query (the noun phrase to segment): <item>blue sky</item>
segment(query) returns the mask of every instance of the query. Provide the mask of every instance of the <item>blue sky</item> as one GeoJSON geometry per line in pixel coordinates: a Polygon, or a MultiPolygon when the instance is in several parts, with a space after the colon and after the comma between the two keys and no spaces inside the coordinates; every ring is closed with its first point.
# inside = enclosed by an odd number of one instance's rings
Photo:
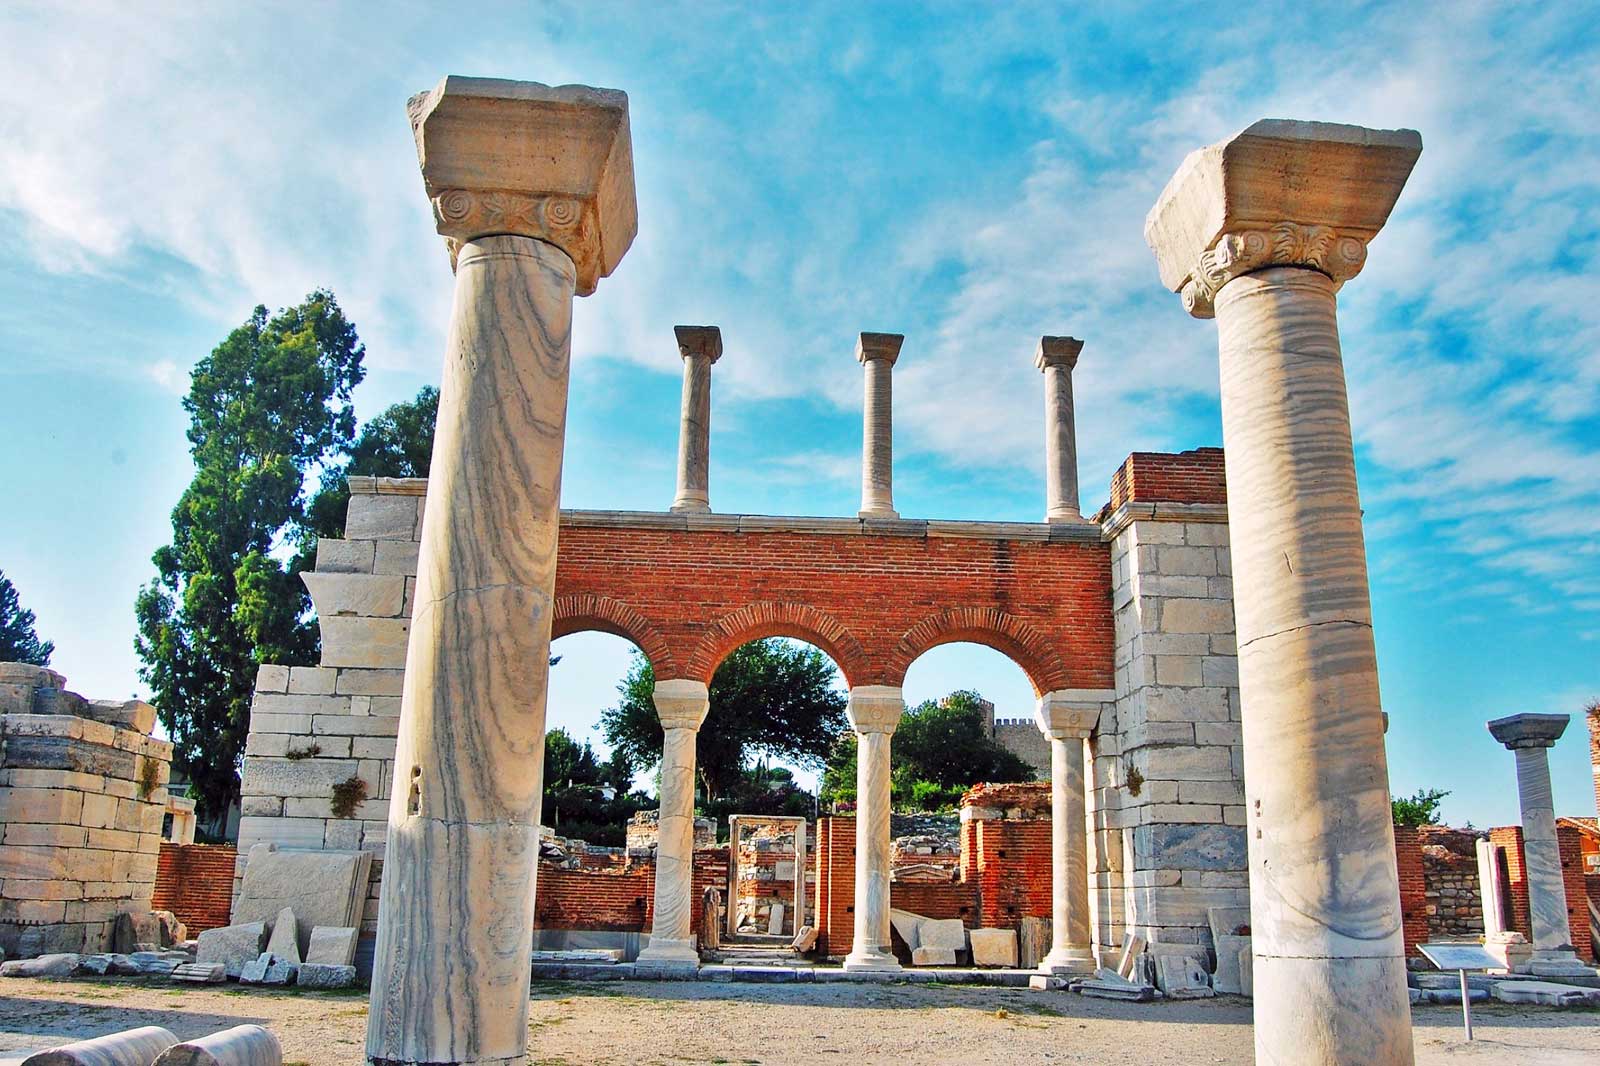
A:
{"type": "MultiPolygon", "coordinates": [[[[1084,506],[1099,505],[1111,470],[1128,451],[1220,444],[1215,331],[1162,291],[1141,233],[1144,215],[1184,154],[1265,116],[1419,128],[1426,149],[1392,220],[1339,302],[1367,527],[1394,789],[1448,788],[1447,816],[1485,826],[1515,820],[1512,762],[1481,723],[1517,711],[1576,712],[1600,691],[1600,155],[1598,5],[1277,5],[1225,22],[1213,3],[1082,12],[1079,5],[773,5],[754,16],[735,4],[387,6],[250,5],[10,4],[0,11],[0,242],[0,394],[7,431],[0,481],[0,567],[14,579],[74,688],[94,697],[137,692],[131,603],[189,472],[179,400],[190,366],[258,303],[278,308],[325,284],[336,292],[368,343],[370,376],[356,396],[364,418],[437,378],[451,280],[419,181],[403,101],[447,72],[605,85],[630,92],[641,231],[619,271],[578,307],[564,503],[578,507],[664,508],[671,500],[680,366],[670,327],[705,322],[722,326],[727,353],[716,368],[712,498],[719,511],[848,514],[857,506],[860,380],[851,345],[861,329],[907,334],[896,376],[896,503],[910,517],[1035,519],[1042,513],[1041,382],[1030,358],[1038,335],[1065,332],[1087,339],[1076,378],[1084,506]]],[[[550,719],[585,734],[626,660],[605,637],[563,641],[550,719]]],[[[911,698],[977,686],[1011,714],[1028,710],[1022,673],[991,652],[950,647],[919,661],[906,685],[911,698]]],[[[1594,811],[1583,731],[1578,722],[1552,754],[1561,811],[1594,811]]]]}

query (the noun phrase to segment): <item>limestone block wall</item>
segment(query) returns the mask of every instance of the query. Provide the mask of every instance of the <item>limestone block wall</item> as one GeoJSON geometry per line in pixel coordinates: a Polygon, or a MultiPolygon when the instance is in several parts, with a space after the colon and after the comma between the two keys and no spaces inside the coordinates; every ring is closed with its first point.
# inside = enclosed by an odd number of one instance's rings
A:
{"type": "MultiPolygon", "coordinates": [[[[1209,908],[1249,906],[1242,749],[1228,534],[1225,503],[1127,503],[1106,513],[1103,526],[1112,538],[1115,705],[1104,713],[1091,741],[1092,915],[1101,952],[1115,951],[1130,930],[1145,936],[1152,952],[1200,953],[1210,946],[1209,908]]],[[[1203,497],[1206,485],[1220,495],[1220,457],[1217,472],[1161,491],[1203,497]]],[[[1134,461],[1125,468],[1131,485],[1134,461]]]]}
{"type": "Polygon", "coordinates": [[[1002,747],[1016,755],[1033,768],[1035,780],[1048,781],[1050,776],[1051,754],[1049,741],[1031,718],[1001,718],[994,721],[992,731],[993,739],[1002,747]]]}
{"type": "Polygon", "coordinates": [[[117,914],[149,912],[154,887],[173,746],[148,735],[155,711],[139,701],[89,701],[65,689],[64,678],[52,671],[23,664],[0,664],[0,907],[0,949],[10,958],[57,952],[98,952],[109,950],[117,914]]]}

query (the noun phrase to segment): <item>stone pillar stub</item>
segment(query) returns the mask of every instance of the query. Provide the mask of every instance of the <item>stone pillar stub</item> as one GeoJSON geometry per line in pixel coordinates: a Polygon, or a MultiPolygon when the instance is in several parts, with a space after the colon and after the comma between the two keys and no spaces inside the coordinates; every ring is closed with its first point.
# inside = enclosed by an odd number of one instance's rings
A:
{"type": "Polygon", "coordinates": [[[893,461],[892,430],[892,369],[898,358],[905,338],[898,334],[862,332],[858,338],[854,357],[864,366],[863,448],[862,467],[862,500],[859,516],[865,518],[899,518],[893,503],[892,473],[893,461]]]}
{"type": "Polygon", "coordinates": [[[1042,336],[1035,351],[1035,365],[1045,377],[1047,522],[1083,522],[1079,497],[1075,427],[1075,404],[1071,377],[1084,343],[1079,339],[1061,336],[1042,336]]]}
{"type": "Polygon", "coordinates": [[[891,949],[890,915],[891,821],[890,739],[904,711],[903,691],[898,686],[858,686],[850,691],[847,713],[858,743],[854,919],[852,949],[843,964],[846,969],[860,971],[891,971],[901,969],[891,949]]]}
{"type": "Polygon", "coordinates": [[[723,354],[721,331],[717,326],[679,326],[673,327],[684,364],[676,493],[671,508],[673,512],[709,513],[709,442],[711,407],[711,368],[723,354]]]}
{"type": "Polygon", "coordinates": [[[510,80],[447,76],[434,89],[415,95],[407,104],[428,197],[432,203],[437,231],[448,240],[453,263],[460,244],[482,236],[512,234],[533,237],[559,246],[577,265],[577,296],[592,295],[600,278],[611,275],[637,234],[637,212],[627,97],[622,91],[576,85],[556,86],[510,80]]]}
{"type": "Polygon", "coordinates": [[[1252,504],[1229,512],[1241,708],[1254,959],[1256,1061],[1331,1066],[1409,1066],[1414,1060],[1398,882],[1363,534],[1336,314],[1336,290],[1365,263],[1367,242],[1382,228],[1422,148],[1418,133],[1269,119],[1187,157],[1147,217],[1145,232],[1165,283],[1195,317],[1217,317],[1228,497],[1252,504]]]}
{"type": "Polygon", "coordinates": [[[637,229],[625,95],[616,91],[449,77],[408,104],[426,190],[457,270],[402,691],[366,1046],[369,1062],[510,1066],[525,1061],[548,669],[574,297],[614,270],[637,229]]]}

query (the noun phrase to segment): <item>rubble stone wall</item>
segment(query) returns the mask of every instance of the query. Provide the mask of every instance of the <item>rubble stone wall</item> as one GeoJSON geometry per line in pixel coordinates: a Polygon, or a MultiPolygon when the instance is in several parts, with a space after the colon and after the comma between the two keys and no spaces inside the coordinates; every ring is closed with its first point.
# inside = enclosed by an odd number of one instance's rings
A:
{"type": "Polygon", "coordinates": [[[1441,826],[1426,826],[1417,831],[1424,874],[1429,938],[1434,940],[1473,938],[1483,935],[1484,923],[1475,847],[1481,833],[1441,826]]]}

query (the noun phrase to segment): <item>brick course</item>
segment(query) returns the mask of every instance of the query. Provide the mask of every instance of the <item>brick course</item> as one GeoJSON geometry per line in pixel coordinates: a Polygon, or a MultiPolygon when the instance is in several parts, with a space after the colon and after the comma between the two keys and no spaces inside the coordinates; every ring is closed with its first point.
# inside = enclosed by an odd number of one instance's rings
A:
{"type": "Polygon", "coordinates": [[[153,909],[170,910],[186,927],[191,938],[208,929],[229,925],[237,850],[232,845],[178,844],[164,841],[160,847],[152,905],[153,909]]]}
{"type": "MultiPolygon", "coordinates": [[[[1576,829],[1566,826],[1557,826],[1557,835],[1567,906],[1569,930],[1574,951],[1583,959],[1592,958],[1588,900],[1588,887],[1583,870],[1581,833],[1576,829]]],[[[1529,915],[1528,887],[1521,826],[1491,828],[1490,840],[1506,849],[1512,916],[1511,929],[1532,939],[1529,915]]]]}

